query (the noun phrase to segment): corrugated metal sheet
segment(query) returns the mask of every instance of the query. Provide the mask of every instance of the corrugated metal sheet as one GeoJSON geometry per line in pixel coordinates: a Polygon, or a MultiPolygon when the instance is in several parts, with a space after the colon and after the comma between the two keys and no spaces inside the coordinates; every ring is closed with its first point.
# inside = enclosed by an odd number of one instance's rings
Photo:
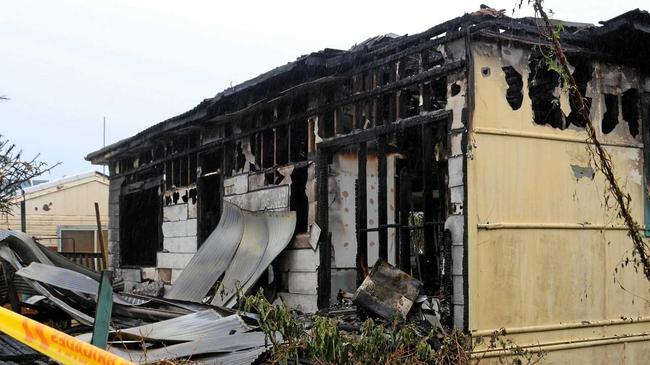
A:
{"type": "Polygon", "coordinates": [[[8,300],[9,288],[7,280],[12,277],[12,283],[16,292],[24,298],[33,296],[38,294],[27,282],[26,280],[20,277],[14,276],[15,270],[12,266],[7,263],[1,265],[0,272],[0,304],[2,300],[8,300]]]}
{"type": "Polygon", "coordinates": [[[222,355],[193,359],[193,364],[202,364],[211,365],[216,364],[239,365],[247,365],[252,363],[263,353],[268,349],[264,347],[254,349],[234,352],[222,355]]]}
{"type": "MultiPolygon", "coordinates": [[[[22,268],[15,273],[24,278],[37,281],[63,289],[72,291],[76,293],[81,293],[90,295],[96,298],[99,288],[99,282],[87,276],[77,272],[63,268],[32,262],[29,266],[22,268]]],[[[113,294],[113,302],[124,305],[139,305],[148,301],[146,300],[132,298],[128,300],[123,299],[119,294],[113,294]]]]}
{"type": "Polygon", "coordinates": [[[160,306],[180,309],[189,312],[196,312],[208,309],[220,310],[219,312],[223,317],[234,313],[234,311],[213,307],[206,304],[170,299],[151,297],[145,295],[130,293],[120,293],[121,297],[128,301],[145,300],[149,303],[151,303],[156,306],[160,306]]]}
{"type": "MultiPolygon", "coordinates": [[[[265,212],[264,216],[268,230],[269,237],[267,247],[262,258],[255,271],[251,277],[242,288],[242,292],[245,293],[254,285],[279,254],[286,248],[292,237],[295,230],[296,220],[296,216],[295,212],[265,212]]],[[[236,298],[234,297],[227,302],[227,306],[231,307],[235,304],[236,298]]]]}
{"type": "Polygon", "coordinates": [[[213,305],[223,306],[231,297],[235,296],[237,289],[244,285],[253,275],[261,261],[268,244],[269,234],[264,213],[255,213],[246,211],[242,211],[244,218],[244,232],[239,247],[225,273],[221,284],[212,301],[213,305]]]}
{"type": "MultiPolygon", "coordinates": [[[[122,329],[113,332],[113,337],[126,340],[174,342],[183,341],[198,341],[205,337],[228,336],[249,331],[253,328],[243,322],[240,316],[235,314],[227,317],[223,317],[213,310],[210,309],[181,316],[171,319],[135,327],[122,329]]],[[[79,339],[87,342],[91,341],[92,333],[86,333],[76,337],[79,339]]]]}
{"type": "MultiPolygon", "coordinates": [[[[52,302],[75,319],[84,324],[92,326],[94,319],[82,312],[74,308],[50,293],[47,289],[37,282],[30,280],[29,284],[40,294],[48,298],[52,302]]],[[[16,270],[21,270],[22,265],[12,250],[6,246],[0,246],[0,257],[11,264],[16,270]]]]}
{"type": "Polygon", "coordinates": [[[250,326],[246,325],[238,315],[233,315],[226,317],[222,317],[213,310],[207,310],[182,316],[172,319],[155,323],[132,328],[123,329],[119,331],[122,335],[134,336],[137,339],[177,341],[198,341],[205,337],[211,337],[226,336],[245,332],[251,330],[250,326]]]}
{"type": "Polygon", "coordinates": [[[222,215],[218,225],[192,258],[171,289],[165,294],[165,298],[194,301],[201,301],[225,271],[236,252],[242,238],[244,227],[244,220],[241,210],[232,204],[224,203],[222,215]]]}
{"type": "Polygon", "coordinates": [[[20,257],[21,261],[26,263],[37,262],[44,264],[57,266],[78,272],[99,281],[101,277],[99,273],[88,269],[81,265],[74,263],[58,253],[51,250],[44,246],[37,243],[28,235],[22,232],[16,231],[2,231],[0,234],[0,241],[10,246],[13,251],[20,257]]]}
{"type": "Polygon", "coordinates": [[[220,353],[231,353],[229,352],[251,349],[256,349],[264,346],[266,338],[264,332],[252,332],[250,333],[237,334],[226,336],[205,336],[199,340],[181,343],[167,346],[155,349],[139,350],[125,350],[121,348],[109,347],[109,351],[119,356],[138,363],[150,363],[162,360],[189,357],[203,354],[220,353]]]}
{"type": "Polygon", "coordinates": [[[221,306],[226,305],[234,305],[236,291],[240,287],[244,292],[254,285],[266,269],[288,244],[295,230],[296,218],[294,212],[249,212],[229,203],[224,203],[224,209],[219,224],[191,260],[170,290],[166,293],[165,298],[200,302],[209,292],[223,274],[223,279],[211,304],[221,306]]]}
{"type": "Polygon", "coordinates": [[[52,264],[49,258],[39,248],[37,243],[25,233],[17,231],[6,231],[4,237],[0,241],[8,244],[14,252],[18,254],[23,261],[30,262],[35,261],[48,264],[52,264]]]}
{"type": "Polygon", "coordinates": [[[99,287],[99,283],[91,278],[82,274],[73,271],[35,262],[18,270],[16,274],[27,279],[39,281],[39,282],[55,286],[59,288],[69,290],[74,292],[92,295],[96,295],[99,287]]]}

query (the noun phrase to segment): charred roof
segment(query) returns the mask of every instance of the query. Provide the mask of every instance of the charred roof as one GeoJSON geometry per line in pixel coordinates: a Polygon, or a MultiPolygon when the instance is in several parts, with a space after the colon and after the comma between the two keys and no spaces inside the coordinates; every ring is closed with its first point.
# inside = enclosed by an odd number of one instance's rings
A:
{"type": "MultiPolygon", "coordinates": [[[[159,137],[165,134],[208,122],[214,122],[245,110],[253,109],[262,102],[272,100],[300,89],[316,88],[342,77],[349,77],[349,70],[367,70],[390,61],[398,59],[407,48],[416,47],[425,49],[463,38],[528,45],[545,45],[549,43],[539,32],[539,18],[511,18],[503,15],[503,11],[488,11],[482,10],[446,21],[418,34],[398,36],[392,34],[371,38],[346,50],[326,49],[299,57],[294,61],[278,67],[240,84],[229,88],[210,98],[204,100],[191,110],[156,124],[132,136],[112,144],[87,155],[85,159],[98,164],[104,164],[124,152],[136,148],[142,148],[150,139],[159,137]]],[[[638,45],[650,45],[650,13],[635,9],[603,22],[598,26],[590,24],[558,21],[564,27],[561,36],[567,53],[578,52],[602,60],[648,69],[647,60],[650,56],[650,47],[638,45]]]]}

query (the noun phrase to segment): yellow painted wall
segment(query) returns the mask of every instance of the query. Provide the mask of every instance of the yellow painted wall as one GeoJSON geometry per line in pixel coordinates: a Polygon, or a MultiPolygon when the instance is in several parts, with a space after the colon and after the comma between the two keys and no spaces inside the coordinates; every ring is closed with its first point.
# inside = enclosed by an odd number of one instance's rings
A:
{"type": "MultiPolygon", "coordinates": [[[[85,225],[96,227],[96,220],[94,202],[98,202],[100,207],[100,214],[102,225],[108,226],[108,178],[92,178],[66,183],[42,190],[26,194],[26,210],[27,232],[30,236],[41,237],[52,237],[57,235],[57,227],[64,225],[72,226],[85,225]]],[[[0,229],[7,229],[20,230],[20,206],[13,209],[13,215],[0,215],[0,229]]],[[[43,239],[41,242],[46,245],[57,247],[58,240],[43,239]]]]}
{"type": "MultiPolygon", "coordinates": [[[[571,166],[589,167],[585,130],[571,129],[561,130],[534,124],[527,89],[528,69],[526,52],[481,43],[473,45],[475,106],[470,133],[471,148],[467,162],[468,194],[468,281],[469,329],[476,334],[483,334],[503,327],[514,333],[512,339],[520,345],[541,343],[551,351],[544,363],[640,363],[641,357],[650,362],[650,342],[633,342],[640,340],[650,341],[650,306],[646,298],[650,298],[650,286],[644,276],[630,268],[616,272],[615,266],[631,253],[632,244],[614,210],[606,209],[605,184],[602,175],[597,173],[594,179],[576,177],[571,166]],[[523,105],[514,112],[505,99],[507,86],[502,66],[514,66],[523,75],[523,105]],[[622,342],[620,337],[638,335],[622,342]],[[635,319],[633,324],[622,318],[635,319]],[[616,279],[627,289],[622,290],[616,279]]],[[[626,122],[620,119],[617,128],[610,134],[600,136],[611,156],[620,183],[632,199],[631,209],[638,222],[643,223],[643,149],[639,139],[631,136],[626,122]]],[[[604,108],[600,94],[621,92],[640,83],[631,72],[610,76],[611,67],[598,64],[587,93],[594,98],[592,121],[599,127],[604,108]]],[[[566,97],[562,97],[562,108],[568,112],[566,97]]]]}

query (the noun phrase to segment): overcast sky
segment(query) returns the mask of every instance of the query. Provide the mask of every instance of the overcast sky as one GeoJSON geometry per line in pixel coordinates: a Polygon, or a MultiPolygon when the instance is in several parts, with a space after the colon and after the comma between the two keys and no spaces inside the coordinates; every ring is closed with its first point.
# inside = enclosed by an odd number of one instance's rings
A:
{"type": "MultiPolygon", "coordinates": [[[[190,109],[206,98],[211,97],[229,86],[234,85],[305,54],[325,48],[345,49],[372,36],[392,32],[402,35],[420,32],[440,22],[479,8],[481,1],[326,1],[163,1],[159,0],[97,1],[66,0],[48,1],[3,1],[0,12],[0,94],[11,99],[0,104],[0,133],[23,149],[28,157],[40,153],[42,160],[50,163],[63,162],[47,179],[100,168],[82,160],[86,154],[102,147],[102,118],[106,117],[108,144],[132,135],[149,126],[190,109]]],[[[596,23],[632,9],[647,7],[647,0],[589,1],[546,0],[546,4],[560,19],[596,23]]],[[[485,1],[487,5],[512,13],[515,0],[485,1]]],[[[531,15],[531,10],[515,12],[516,17],[531,15]]]]}

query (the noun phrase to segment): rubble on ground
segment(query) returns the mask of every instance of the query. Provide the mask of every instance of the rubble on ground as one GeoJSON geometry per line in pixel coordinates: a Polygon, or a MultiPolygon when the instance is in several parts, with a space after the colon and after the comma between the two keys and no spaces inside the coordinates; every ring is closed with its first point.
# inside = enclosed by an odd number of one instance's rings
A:
{"type": "MultiPolygon", "coordinates": [[[[217,297],[218,293],[210,288],[222,286],[214,272],[228,272],[228,265],[225,270],[214,266],[188,273],[188,277],[199,276],[184,282],[181,289],[164,292],[163,286],[155,282],[144,284],[130,292],[123,292],[119,281],[114,282],[113,307],[108,340],[108,351],[137,363],[149,363],[167,360],[182,359],[197,363],[249,364],[259,361],[271,346],[268,330],[261,329],[257,314],[238,311],[215,303],[233,306],[238,302],[239,295],[217,297]],[[186,292],[204,293],[195,296],[193,301],[182,300],[170,293],[186,292]],[[207,277],[216,278],[210,287],[204,284],[207,277]]],[[[21,232],[8,231],[0,233],[0,257],[2,261],[2,275],[0,282],[0,293],[5,302],[13,305],[15,310],[28,310],[42,315],[40,319],[54,324],[52,319],[59,318],[58,326],[90,343],[101,274],[85,268],[48,249],[21,232]]],[[[361,333],[365,321],[370,318],[389,326],[394,321],[416,323],[426,334],[434,327],[441,327],[436,301],[419,293],[423,283],[380,259],[355,294],[339,291],[339,302],[313,316],[287,310],[295,322],[308,329],[321,318],[332,320],[341,332],[356,335],[361,333]]],[[[291,216],[274,214],[270,217],[258,216],[253,232],[259,233],[261,226],[267,235],[266,248],[273,247],[272,253],[264,252],[254,259],[262,264],[246,275],[254,281],[284,247],[293,233],[287,226],[292,225],[291,216]]],[[[208,256],[215,257],[215,248],[206,243],[189,265],[201,266],[208,256]]],[[[270,306],[285,306],[278,297],[270,306]]],[[[241,213],[232,209],[236,221],[241,213]]],[[[221,226],[221,235],[230,228],[221,226]]],[[[276,340],[282,335],[273,333],[276,340]]],[[[253,287],[254,282],[243,287],[253,287]]]]}
{"type": "MultiPolygon", "coordinates": [[[[108,351],[138,363],[146,363],[164,360],[191,358],[194,363],[251,363],[267,349],[265,334],[257,329],[254,320],[240,315],[228,308],[167,298],[120,292],[120,283],[116,282],[114,295],[108,351]]],[[[99,285],[100,274],[77,264],[48,249],[21,232],[7,231],[0,233],[0,257],[2,261],[2,280],[0,284],[0,294],[8,303],[10,298],[17,298],[19,303],[13,303],[15,311],[24,308],[42,314],[40,320],[47,321],[56,318],[63,319],[67,333],[79,335],[80,339],[90,342],[99,285]]]]}

